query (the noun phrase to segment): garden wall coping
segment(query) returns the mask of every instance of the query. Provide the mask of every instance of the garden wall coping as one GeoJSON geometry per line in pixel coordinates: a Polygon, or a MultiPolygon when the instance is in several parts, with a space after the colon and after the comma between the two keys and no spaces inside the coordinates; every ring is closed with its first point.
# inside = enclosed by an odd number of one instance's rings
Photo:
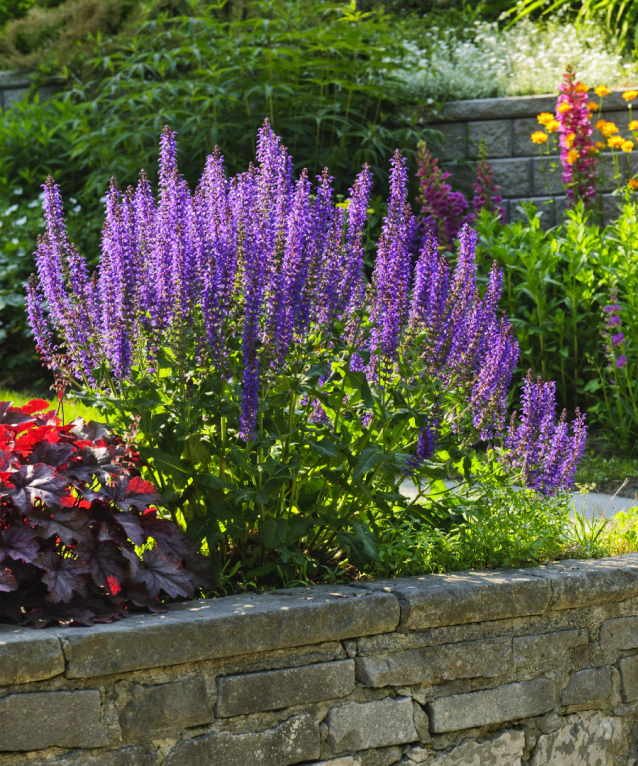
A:
{"type": "Polygon", "coordinates": [[[165,614],[139,614],[115,623],[84,628],[57,628],[39,631],[11,626],[0,626],[0,685],[19,684],[53,678],[58,675],[78,679],[236,656],[385,633],[417,631],[430,628],[530,616],[606,602],[618,602],[638,596],[638,554],[594,561],[570,561],[537,568],[458,573],[362,582],[349,586],[315,586],[261,594],[204,599],[172,605],[165,614]]]}

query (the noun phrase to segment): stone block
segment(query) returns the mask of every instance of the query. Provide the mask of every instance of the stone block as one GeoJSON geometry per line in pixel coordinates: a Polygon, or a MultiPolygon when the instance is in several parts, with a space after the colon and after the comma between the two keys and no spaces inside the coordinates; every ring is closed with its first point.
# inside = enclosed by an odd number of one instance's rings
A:
{"type": "Polygon", "coordinates": [[[353,659],[344,660],[235,676],[219,677],[216,682],[218,691],[216,713],[220,717],[227,717],[283,708],[300,704],[307,704],[324,700],[345,697],[353,692],[355,684],[355,672],[353,659]]]}
{"type": "Polygon", "coordinates": [[[535,197],[533,198],[513,199],[509,200],[509,212],[508,223],[514,223],[520,221],[527,222],[527,216],[522,206],[525,203],[533,203],[536,208],[536,216],[540,218],[541,224],[541,228],[545,229],[549,228],[555,224],[555,209],[554,198],[548,197],[535,197]]]}
{"type": "Polygon", "coordinates": [[[467,123],[468,158],[478,158],[481,144],[484,141],[488,159],[512,157],[512,133],[510,120],[499,119],[474,122],[467,123]]]}
{"type": "Polygon", "coordinates": [[[402,755],[402,748],[398,746],[393,746],[384,748],[364,751],[360,752],[361,766],[394,766],[399,763],[402,755]]]}
{"type": "Polygon", "coordinates": [[[320,752],[320,737],[318,724],[307,714],[290,718],[274,728],[254,733],[234,734],[227,732],[218,732],[179,742],[170,750],[164,761],[164,766],[208,766],[215,764],[221,766],[287,766],[305,761],[318,759],[320,752]]]}
{"type": "Polygon", "coordinates": [[[530,575],[523,570],[512,570],[503,569],[496,571],[459,573],[444,575],[428,575],[357,583],[358,588],[375,591],[382,590],[396,594],[401,603],[401,627],[411,630],[423,630],[428,628],[502,619],[543,613],[549,606],[551,595],[549,584],[542,578],[530,575]]]}
{"type": "Polygon", "coordinates": [[[589,635],[588,628],[577,629],[552,632],[543,634],[518,636],[513,638],[513,654],[514,662],[517,667],[528,664],[539,664],[546,665],[561,661],[572,649],[588,645],[589,635]]]}
{"type": "Polygon", "coordinates": [[[611,746],[614,735],[614,719],[595,713],[588,715],[576,715],[567,717],[563,726],[555,732],[541,735],[533,752],[530,766],[616,766],[611,746]]]}
{"type": "Polygon", "coordinates": [[[603,703],[612,693],[611,674],[611,668],[607,665],[596,668],[588,668],[575,672],[570,676],[567,686],[561,691],[561,704],[569,706],[575,705],[596,704],[603,703]]]}
{"type": "Polygon", "coordinates": [[[64,673],[65,664],[62,649],[59,638],[54,634],[48,634],[44,632],[6,626],[1,626],[0,631],[0,685],[12,685],[48,679],[64,673]]]}
{"type": "Polygon", "coordinates": [[[101,709],[100,692],[96,690],[80,690],[69,692],[65,691],[13,694],[0,699],[0,751],[33,751],[55,746],[71,748],[77,747],[84,748],[100,747],[107,744],[108,740],[101,721],[101,709]]]}
{"type": "Polygon", "coordinates": [[[233,596],[174,605],[163,615],[137,615],[117,623],[63,631],[63,647],[67,664],[65,675],[70,678],[81,678],[198,661],[273,650],[392,631],[397,627],[400,616],[399,605],[394,595],[341,586],[317,586],[257,595],[233,596]]]}
{"type": "MultiPolygon", "coordinates": [[[[545,129],[538,122],[536,117],[530,117],[516,119],[512,121],[512,156],[517,157],[539,157],[539,146],[533,143],[530,136],[536,131],[545,129]]],[[[543,147],[544,151],[549,146],[551,151],[551,138],[543,147]]],[[[556,153],[555,149],[552,153],[556,153]]]]}
{"type": "Polygon", "coordinates": [[[638,616],[629,616],[609,619],[603,622],[599,634],[599,643],[602,650],[606,652],[614,653],[621,650],[627,650],[638,648],[638,616]]]}
{"type": "Polygon", "coordinates": [[[441,134],[441,137],[436,137],[431,141],[433,150],[436,156],[444,160],[462,160],[467,158],[467,129],[465,123],[442,123],[433,128],[441,134]]]}
{"type": "Polygon", "coordinates": [[[21,101],[27,96],[29,92],[28,88],[22,88],[18,89],[3,90],[2,94],[2,105],[4,110],[10,109],[14,103],[21,101]]]}
{"type": "Polygon", "coordinates": [[[601,604],[607,602],[617,602],[638,596],[638,554],[633,553],[613,558],[579,561],[567,561],[534,569],[536,577],[548,579],[552,587],[552,601],[551,608],[555,610],[569,609],[601,604]]]}
{"type": "Polygon", "coordinates": [[[451,174],[451,184],[454,190],[458,190],[463,192],[467,198],[471,200],[474,194],[473,185],[476,179],[476,167],[474,162],[466,161],[462,161],[454,162],[446,161],[441,164],[442,169],[451,174]]]}
{"type": "Polygon", "coordinates": [[[543,714],[553,709],[555,702],[555,685],[551,679],[541,678],[533,680],[509,684],[492,689],[443,697],[435,700],[426,707],[430,720],[431,732],[440,733],[513,721],[543,714]]]}
{"type": "Polygon", "coordinates": [[[126,737],[140,738],[151,738],[159,733],[204,724],[214,720],[214,714],[207,696],[205,683],[203,677],[193,677],[169,683],[148,686],[136,685],[133,689],[133,697],[120,713],[120,725],[126,737]]]}
{"type": "Polygon", "coordinates": [[[506,198],[528,196],[532,194],[532,174],[531,159],[515,158],[513,159],[496,159],[491,161],[491,165],[493,170],[493,176],[495,183],[499,185],[501,195],[506,198]]]}
{"type": "Polygon", "coordinates": [[[330,760],[312,763],[308,766],[361,766],[361,759],[359,755],[350,755],[348,756],[340,757],[330,760]]]}
{"type": "MultiPolygon", "coordinates": [[[[57,758],[51,762],[54,766],[159,766],[160,762],[155,747],[148,745],[144,746],[133,746],[111,751],[90,753],[83,751],[73,753],[57,758]]],[[[29,761],[29,766],[35,766],[34,761],[29,761]]]]}
{"type": "Polygon", "coordinates": [[[638,700],[638,655],[632,656],[623,658],[618,661],[618,667],[620,671],[622,688],[622,695],[624,703],[638,700]]]}
{"type": "Polygon", "coordinates": [[[484,741],[469,740],[447,752],[438,754],[430,760],[425,762],[427,766],[521,766],[525,747],[525,736],[523,732],[507,730],[484,741]]]}
{"type": "Polygon", "coordinates": [[[351,703],[331,709],[327,719],[328,729],[328,743],[335,753],[370,749],[413,742],[419,739],[413,719],[413,703],[410,697],[387,699],[365,703],[351,703]]]}
{"type": "Polygon", "coordinates": [[[479,99],[466,100],[446,103],[440,112],[444,118],[460,121],[501,119],[512,119],[522,117],[535,117],[539,113],[545,111],[554,111],[556,103],[556,96],[524,96],[518,97],[479,99]]]}
{"type": "Polygon", "coordinates": [[[534,157],[532,160],[532,178],[533,194],[537,196],[558,195],[564,193],[562,178],[562,167],[557,157],[534,157]]]}
{"type": "Polygon", "coordinates": [[[364,686],[374,687],[411,685],[419,683],[432,683],[463,678],[492,677],[501,675],[508,671],[512,653],[512,638],[500,637],[493,639],[462,642],[402,651],[383,655],[360,657],[356,658],[357,678],[364,686]]]}

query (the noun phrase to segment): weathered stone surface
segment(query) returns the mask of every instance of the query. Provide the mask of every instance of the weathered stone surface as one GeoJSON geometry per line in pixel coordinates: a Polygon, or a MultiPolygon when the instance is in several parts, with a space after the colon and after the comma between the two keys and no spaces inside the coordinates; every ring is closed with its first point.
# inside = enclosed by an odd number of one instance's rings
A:
{"type": "Polygon", "coordinates": [[[638,648],[638,616],[630,616],[628,617],[620,617],[607,620],[602,624],[599,635],[599,643],[602,649],[607,652],[615,652],[619,650],[627,650],[638,648]]]}
{"type": "Polygon", "coordinates": [[[473,158],[478,157],[481,144],[484,140],[488,158],[499,158],[512,157],[512,140],[511,121],[499,119],[495,120],[475,121],[467,123],[468,149],[468,157],[473,158]]]}
{"type": "Polygon", "coordinates": [[[611,748],[614,731],[614,720],[596,713],[588,715],[581,714],[568,717],[565,723],[558,731],[540,736],[532,757],[531,766],[616,766],[611,748]]]}
{"type": "Polygon", "coordinates": [[[432,575],[357,583],[358,588],[375,591],[380,590],[395,594],[401,604],[401,626],[410,630],[422,630],[433,627],[494,620],[542,613],[548,608],[551,596],[549,583],[543,578],[531,575],[523,570],[503,570],[496,571],[456,573],[447,575],[432,575]]]}
{"type": "Polygon", "coordinates": [[[621,675],[622,691],[622,697],[625,702],[633,701],[638,699],[638,655],[634,655],[629,657],[623,658],[618,661],[618,666],[621,675]]]}
{"type": "Polygon", "coordinates": [[[0,685],[19,684],[52,678],[63,673],[65,665],[61,644],[57,635],[21,628],[2,626],[0,630],[0,685]]]}
{"type": "Polygon", "coordinates": [[[596,704],[604,702],[610,695],[612,691],[611,676],[611,668],[606,665],[601,667],[584,669],[571,674],[567,685],[561,692],[561,704],[569,706],[573,705],[596,704]]]}
{"type": "Polygon", "coordinates": [[[432,141],[432,147],[437,156],[445,160],[458,160],[465,159],[467,155],[467,129],[465,123],[443,123],[436,126],[436,130],[442,134],[440,138],[435,136],[432,141]]]}
{"type": "Polygon", "coordinates": [[[90,748],[104,746],[108,741],[100,719],[101,709],[100,693],[96,690],[70,691],[12,694],[0,699],[0,751],[27,751],[38,750],[53,746],[90,748]]]}
{"type": "Polygon", "coordinates": [[[350,703],[333,709],[329,712],[327,720],[328,728],[328,743],[335,753],[370,749],[417,741],[418,737],[413,718],[413,704],[410,698],[387,699],[365,703],[350,703]]]}
{"type": "Polygon", "coordinates": [[[63,647],[67,662],[66,677],[80,678],[237,655],[239,646],[242,654],[272,650],[391,631],[397,626],[400,614],[399,605],[391,594],[365,591],[348,587],[316,586],[266,594],[227,597],[186,603],[174,606],[165,614],[135,616],[114,624],[68,630],[63,633],[63,647]]]}
{"type": "Polygon", "coordinates": [[[311,763],[310,766],[361,766],[361,759],[359,755],[353,755],[351,756],[346,756],[324,761],[311,763]]]}
{"type": "Polygon", "coordinates": [[[535,157],[532,162],[532,187],[534,196],[559,195],[564,193],[562,181],[562,172],[559,159],[557,157],[545,158],[535,157]]]}
{"type": "Polygon", "coordinates": [[[207,696],[205,683],[203,677],[194,677],[170,683],[147,686],[136,685],[133,689],[133,698],[124,708],[120,714],[120,724],[126,737],[140,737],[151,738],[155,735],[176,729],[203,724],[214,720],[214,714],[207,696]]]}
{"type": "Polygon", "coordinates": [[[217,678],[218,691],[216,713],[219,717],[225,717],[277,709],[299,704],[305,704],[330,699],[336,699],[349,695],[353,691],[355,683],[354,661],[350,659],[340,661],[241,675],[217,678]]]}
{"type": "Polygon", "coordinates": [[[419,703],[413,700],[413,719],[419,742],[424,743],[428,742],[431,739],[429,731],[429,720],[427,715],[419,703]]]}
{"type": "Polygon", "coordinates": [[[533,680],[509,684],[492,689],[444,697],[435,700],[426,707],[429,716],[431,732],[439,733],[495,724],[541,715],[554,708],[555,700],[555,685],[551,679],[541,678],[533,680]]]}
{"type": "Polygon", "coordinates": [[[134,746],[100,753],[81,751],[57,758],[51,762],[53,766],[156,766],[160,763],[154,746],[134,746]]]}
{"type": "Polygon", "coordinates": [[[513,656],[515,665],[519,666],[532,663],[537,665],[542,664],[549,664],[559,661],[570,651],[575,648],[588,645],[589,633],[586,628],[578,629],[558,631],[543,634],[519,636],[513,638],[513,656]]]}
{"type": "Polygon", "coordinates": [[[308,714],[290,718],[275,728],[259,732],[235,735],[226,732],[210,734],[190,740],[184,740],[176,744],[169,753],[164,762],[164,766],[231,766],[288,766],[297,763],[318,758],[320,749],[319,726],[308,714]]]}
{"type": "Polygon", "coordinates": [[[409,650],[376,656],[357,657],[356,662],[357,678],[364,686],[379,687],[390,685],[410,685],[420,683],[431,683],[462,678],[492,677],[504,674],[508,669],[512,653],[512,640],[506,636],[494,639],[464,642],[409,650]]]}
{"type": "Polygon", "coordinates": [[[465,742],[447,753],[440,753],[427,762],[427,766],[521,766],[521,760],[525,747],[525,736],[521,731],[507,730],[489,739],[479,742],[472,740],[465,742]]]}
{"type": "Polygon", "coordinates": [[[490,162],[493,172],[494,182],[500,186],[500,194],[504,197],[518,197],[532,195],[532,168],[530,159],[518,158],[513,159],[495,159],[490,162]]]}
{"type": "Polygon", "coordinates": [[[397,746],[388,747],[372,750],[362,751],[360,754],[361,762],[361,766],[392,766],[399,763],[402,753],[402,748],[397,746]]]}

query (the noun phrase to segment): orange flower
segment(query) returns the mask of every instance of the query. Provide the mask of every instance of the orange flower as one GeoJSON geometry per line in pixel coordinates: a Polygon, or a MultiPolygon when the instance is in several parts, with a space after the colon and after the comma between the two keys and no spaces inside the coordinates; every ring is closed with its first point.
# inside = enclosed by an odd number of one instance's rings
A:
{"type": "Polygon", "coordinates": [[[608,138],[608,145],[613,148],[621,148],[624,143],[625,143],[625,139],[621,136],[613,136],[608,138]]]}
{"type": "Polygon", "coordinates": [[[589,87],[583,83],[582,82],[578,82],[575,87],[575,91],[578,93],[587,93],[589,89],[589,87]]]}
{"type": "Polygon", "coordinates": [[[597,129],[602,132],[603,128],[607,125],[607,121],[603,119],[599,119],[596,123],[595,125],[596,129],[597,129]]]}
{"type": "Polygon", "coordinates": [[[571,133],[566,134],[564,138],[565,142],[565,146],[568,148],[572,148],[575,138],[575,133],[571,132],[571,133]]]}
{"type": "Polygon", "coordinates": [[[627,140],[622,143],[621,147],[620,147],[623,152],[627,153],[631,153],[634,147],[634,142],[627,140]]]}
{"type": "Polygon", "coordinates": [[[578,151],[575,149],[570,149],[567,156],[567,162],[570,164],[574,164],[580,156],[578,151]]]}
{"type": "Polygon", "coordinates": [[[557,132],[560,128],[560,122],[554,119],[551,119],[553,120],[546,124],[546,129],[548,133],[552,133],[557,132]]]}
{"type": "Polygon", "coordinates": [[[628,184],[631,190],[633,191],[637,191],[638,189],[638,179],[632,178],[628,180],[628,184]]]}
{"type": "Polygon", "coordinates": [[[545,126],[554,120],[554,115],[548,112],[544,112],[537,115],[537,119],[540,124],[545,126]]]}
{"type": "Polygon", "coordinates": [[[606,88],[608,87],[604,85],[599,85],[594,89],[597,95],[602,98],[603,97],[611,93],[610,89],[606,88]]]}
{"type": "Polygon", "coordinates": [[[572,105],[569,103],[565,101],[564,101],[557,105],[557,111],[562,114],[566,113],[572,109],[572,105]]]}
{"type": "Polygon", "coordinates": [[[598,111],[599,107],[598,103],[594,101],[588,101],[587,106],[588,110],[594,112],[594,111],[598,111]]]}
{"type": "Polygon", "coordinates": [[[531,140],[536,144],[542,144],[546,142],[548,137],[547,134],[542,131],[535,131],[531,136],[531,140]]]}
{"type": "Polygon", "coordinates": [[[638,98],[638,90],[632,89],[626,91],[622,94],[624,99],[628,102],[634,100],[637,96],[638,98]]]}
{"type": "Polygon", "coordinates": [[[607,122],[600,130],[604,137],[609,138],[615,133],[619,133],[617,126],[611,122],[607,122]]]}
{"type": "Polygon", "coordinates": [[[638,129],[638,120],[631,120],[628,126],[631,131],[637,131],[638,129]]]}
{"type": "Polygon", "coordinates": [[[596,141],[596,145],[599,149],[603,149],[606,148],[606,144],[604,142],[600,141],[598,141],[597,143],[596,141]]]}

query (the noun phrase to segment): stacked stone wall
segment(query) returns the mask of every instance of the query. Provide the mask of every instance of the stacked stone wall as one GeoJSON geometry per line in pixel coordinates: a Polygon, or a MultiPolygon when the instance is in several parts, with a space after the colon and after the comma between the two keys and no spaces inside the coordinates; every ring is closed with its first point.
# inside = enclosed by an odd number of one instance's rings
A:
{"type": "Polygon", "coordinates": [[[0,628],[0,764],[78,766],[292,766],[297,763],[318,766],[523,766],[636,766],[638,754],[638,554],[593,562],[571,562],[538,568],[366,582],[347,587],[326,586],[182,603],[159,615],[138,615],[109,626],[36,630],[4,626],[0,628]]]}
{"type": "MultiPolygon", "coordinates": [[[[545,227],[554,225],[563,218],[567,205],[562,185],[560,163],[556,154],[550,158],[540,158],[539,147],[530,140],[531,133],[540,129],[536,117],[541,112],[555,112],[556,96],[531,96],[449,102],[436,116],[423,111],[420,116],[421,123],[440,132],[441,136],[432,142],[432,148],[442,160],[443,167],[452,173],[453,183],[471,196],[477,157],[481,141],[485,141],[488,158],[493,169],[495,181],[501,188],[507,220],[518,221],[523,215],[520,209],[521,202],[533,201],[541,214],[541,221],[545,227]],[[552,171],[552,163],[558,168],[552,171]]],[[[604,219],[608,220],[617,213],[619,198],[613,194],[616,187],[612,154],[604,151],[599,154],[603,196],[602,202],[604,219]]],[[[616,123],[622,135],[633,140],[628,128],[629,110],[620,90],[603,99],[603,113],[593,113],[592,122],[602,118],[616,123]]],[[[620,158],[620,170],[624,182],[628,177],[627,157],[623,154],[620,158]]],[[[638,171],[636,156],[631,155],[631,173],[638,171]]]]}

